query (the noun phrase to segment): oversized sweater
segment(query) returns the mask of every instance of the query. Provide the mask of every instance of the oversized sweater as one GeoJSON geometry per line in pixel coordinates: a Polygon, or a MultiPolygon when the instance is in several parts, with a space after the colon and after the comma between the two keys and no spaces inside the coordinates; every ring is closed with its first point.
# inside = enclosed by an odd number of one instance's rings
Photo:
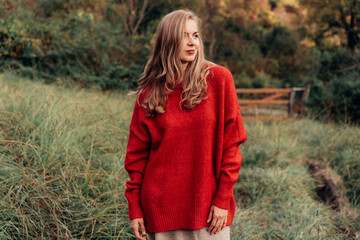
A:
{"type": "MultiPolygon", "coordinates": [[[[211,205],[228,210],[227,226],[232,225],[235,209],[235,203],[233,187],[238,178],[242,160],[239,145],[245,141],[247,137],[240,112],[234,83],[231,72],[224,67],[215,64],[210,70],[207,80],[208,86],[207,91],[208,97],[190,111],[182,111],[179,105],[181,99],[182,83],[178,84],[169,96],[165,105],[166,111],[153,118],[146,118],[145,109],[135,103],[131,121],[125,163],[125,167],[131,179],[126,182],[125,195],[128,201],[129,216],[130,220],[143,217],[147,232],[160,232],[178,229],[200,229],[211,224],[206,222],[211,205]]],[[[138,100],[142,101],[144,95],[138,100]]]]}

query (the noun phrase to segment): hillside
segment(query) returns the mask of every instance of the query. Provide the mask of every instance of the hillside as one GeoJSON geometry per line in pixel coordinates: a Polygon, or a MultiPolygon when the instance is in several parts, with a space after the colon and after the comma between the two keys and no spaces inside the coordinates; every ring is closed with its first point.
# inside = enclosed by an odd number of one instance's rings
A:
{"type": "MultiPolygon", "coordinates": [[[[9,73],[0,74],[0,205],[2,210],[0,216],[0,239],[39,239],[56,238],[133,239],[129,226],[126,201],[124,197],[125,183],[128,177],[123,167],[130,121],[135,98],[120,92],[105,92],[75,88],[67,89],[61,86],[49,85],[17,77],[9,73]]],[[[326,124],[310,119],[295,119],[290,121],[256,122],[244,122],[248,133],[248,141],[240,147],[244,158],[238,181],[234,187],[238,206],[232,229],[232,239],[354,239],[360,237],[360,146],[360,128],[344,125],[326,124]]]]}

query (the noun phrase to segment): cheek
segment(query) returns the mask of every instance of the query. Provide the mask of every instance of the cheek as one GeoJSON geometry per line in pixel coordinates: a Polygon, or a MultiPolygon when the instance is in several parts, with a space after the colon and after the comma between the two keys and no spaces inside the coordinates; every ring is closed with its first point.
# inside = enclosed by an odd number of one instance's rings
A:
{"type": "Polygon", "coordinates": [[[186,44],[185,44],[182,42],[181,42],[178,47],[179,52],[182,52],[185,48],[186,44]]]}
{"type": "Polygon", "coordinates": [[[185,41],[184,40],[181,44],[181,48],[184,49],[185,49],[187,45],[185,41]]]}
{"type": "Polygon", "coordinates": [[[198,39],[195,43],[195,44],[198,50],[200,47],[200,41],[198,39]]]}

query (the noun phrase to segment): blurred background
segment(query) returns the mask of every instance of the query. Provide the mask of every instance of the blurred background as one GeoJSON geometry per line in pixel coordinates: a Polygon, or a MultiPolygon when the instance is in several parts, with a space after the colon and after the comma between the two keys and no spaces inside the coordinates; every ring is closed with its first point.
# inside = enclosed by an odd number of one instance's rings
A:
{"type": "Polygon", "coordinates": [[[266,239],[360,239],[360,78],[359,28],[360,14],[360,0],[91,0],[0,0],[0,239],[135,239],[129,224],[127,204],[124,193],[128,176],[124,166],[130,123],[136,96],[127,96],[128,90],[135,90],[151,50],[157,25],[162,17],[173,10],[190,7],[201,19],[207,59],[231,69],[237,88],[275,88],[311,86],[305,119],[296,117],[285,121],[244,121],[249,140],[240,146],[243,158],[238,180],[234,187],[237,208],[231,230],[231,239],[251,240],[266,239]]]}
{"type": "Polygon", "coordinates": [[[309,83],[312,87],[308,105],[319,119],[334,119],[349,122],[360,121],[359,38],[360,3],[356,0],[343,0],[339,1],[321,0],[163,0],[155,1],[137,0],[0,0],[0,71],[11,69],[28,78],[39,78],[49,83],[79,84],[84,87],[92,86],[103,90],[116,89],[134,89],[146,63],[152,46],[157,25],[162,17],[170,11],[181,8],[189,8],[195,11],[203,21],[202,29],[205,42],[205,51],[208,59],[229,68],[233,73],[236,86],[243,88],[282,87],[286,86],[301,87],[309,83]]]}

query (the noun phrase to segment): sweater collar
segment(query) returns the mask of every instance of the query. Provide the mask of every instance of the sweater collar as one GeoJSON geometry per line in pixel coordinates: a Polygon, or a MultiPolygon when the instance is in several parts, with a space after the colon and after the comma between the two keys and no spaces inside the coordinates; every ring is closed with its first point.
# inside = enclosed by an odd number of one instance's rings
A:
{"type": "Polygon", "coordinates": [[[176,84],[173,88],[169,87],[170,88],[173,90],[178,89],[182,89],[183,87],[183,81],[179,82],[181,83],[176,84]]]}
{"type": "Polygon", "coordinates": [[[183,81],[175,85],[174,89],[182,89],[183,87],[183,81]]]}

